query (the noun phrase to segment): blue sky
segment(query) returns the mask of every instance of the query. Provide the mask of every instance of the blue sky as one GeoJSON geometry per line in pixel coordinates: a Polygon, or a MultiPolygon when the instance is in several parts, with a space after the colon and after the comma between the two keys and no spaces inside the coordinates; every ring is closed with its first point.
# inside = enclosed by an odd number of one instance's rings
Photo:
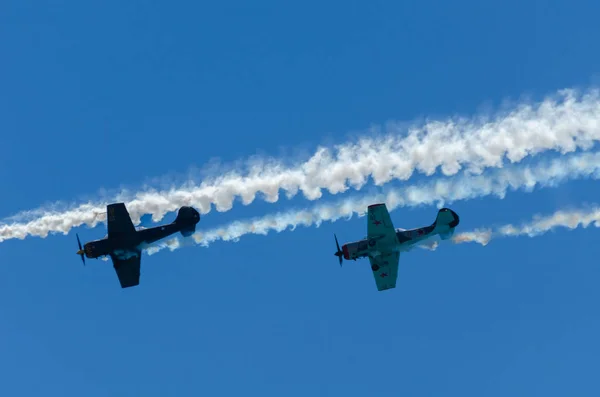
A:
{"type": "MultiPolygon", "coordinates": [[[[239,240],[143,256],[141,286],[121,291],[110,262],[90,261],[84,269],[76,255],[75,231],[86,241],[104,236],[106,227],[78,228],[70,233],[0,242],[0,394],[14,396],[248,395],[279,396],[331,395],[500,396],[596,396],[600,323],[597,314],[600,247],[596,228],[552,232],[540,237],[496,239],[487,246],[442,244],[436,251],[414,250],[401,258],[397,289],[378,294],[366,260],[337,266],[333,233],[346,242],[366,235],[364,217],[264,236],[248,235],[239,240]]],[[[431,1],[408,5],[390,2],[305,2],[287,6],[275,1],[214,3],[145,4],[7,1],[0,10],[0,184],[3,188],[0,219],[56,201],[69,202],[100,198],[103,190],[136,189],[156,177],[168,182],[202,178],[196,168],[219,161],[232,168],[238,160],[257,155],[298,158],[311,154],[317,146],[346,142],[373,124],[470,114],[524,95],[538,99],[561,88],[598,84],[600,56],[593,48],[600,34],[597,19],[600,8],[594,1],[520,2],[431,1]]],[[[552,189],[451,203],[461,216],[461,230],[527,220],[533,215],[596,200],[599,191],[595,181],[574,181],[552,189]]],[[[299,196],[275,203],[257,202],[204,216],[199,226],[209,228],[236,220],[314,204],[299,196]]],[[[435,216],[435,205],[392,211],[395,227],[411,228],[430,224],[435,216]]],[[[336,200],[326,194],[321,202],[336,200]]]]}

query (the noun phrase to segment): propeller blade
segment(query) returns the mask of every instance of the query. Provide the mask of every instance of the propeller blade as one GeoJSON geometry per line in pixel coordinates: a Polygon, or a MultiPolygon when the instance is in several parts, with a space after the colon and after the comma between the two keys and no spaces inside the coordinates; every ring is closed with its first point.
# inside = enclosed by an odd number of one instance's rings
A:
{"type": "Polygon", "coordinates": [[[342,257],[343,253],[340,248],[339,243],[337,239],[337,237],[334,233],[335,243],[336,241],[337,252],[333,255],[338,256],[339,260],[340,266],[342,266],[342,261],[343,261],[342,257]]]}
{"type": "Polygon", "coordinates": [[[80,253],[81,258],[84,266],[85,266],[85,258],[82,247],[80,240],[78,236],[78,234],[76,234],[78,245],[79,249],[78,254],[80,253]]]}

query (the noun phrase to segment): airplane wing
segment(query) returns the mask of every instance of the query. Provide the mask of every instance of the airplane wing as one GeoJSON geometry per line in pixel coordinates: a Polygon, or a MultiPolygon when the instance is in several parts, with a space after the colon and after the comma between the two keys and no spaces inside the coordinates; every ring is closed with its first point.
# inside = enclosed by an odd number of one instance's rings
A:
{"type": "Polygon", "coordinates": [[[116,203],[107,205],[107,226],[109,238],[132,233],[135,234],[136,230],[132,222],[129,214],[124,204],[125,203],[116,203]]]}
{"type": "Polygon", "coordinates": [[[385,245],[395,243],[397,239],[396,232],[392,221],[386,206],[384,203],[368,206],[368,216],[367,237],[368,239],[377,238],[381,242],[378,244],[383,244],[385,245]]]}
{"type": "Polygon", "coordinates": [[[137,251],[137,256],[131,256],[125,259],[121,259],[114,253],[110,255],[120,283],[122,288],[125,288],[139,285],[140,278],[141,258],[141,251],[137,251]]]}
{"type": "Polygon", "coordinates": [[[378,291],[382,291],[396,287],[398,273],[399,259],[399,252],[387,252],[373,258],[369,256],[369,258],[378,291]]]}

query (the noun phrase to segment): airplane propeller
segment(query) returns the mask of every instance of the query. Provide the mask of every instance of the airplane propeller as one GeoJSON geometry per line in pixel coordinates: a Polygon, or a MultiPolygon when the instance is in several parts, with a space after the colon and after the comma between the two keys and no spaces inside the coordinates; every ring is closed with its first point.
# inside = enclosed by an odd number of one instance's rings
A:
{"type": "Polygon", "coordinates": [[[81,257],[84,267],[85,266],[85,262],[84,251],[81,244],[80,240],[78,236],[78,234],[76,234],[77,239],[79,248],[79,251],[76,253],[82,256],[81,257]]]}
{"type": "Polygon", "coordinates": [[[334,233],[335,242],[336,240],[337,252],[333,255],[338,256],[339,260],[340,266],[342,266],[343,254],[343,253],[340,248],[336,235],[334,233]]]}

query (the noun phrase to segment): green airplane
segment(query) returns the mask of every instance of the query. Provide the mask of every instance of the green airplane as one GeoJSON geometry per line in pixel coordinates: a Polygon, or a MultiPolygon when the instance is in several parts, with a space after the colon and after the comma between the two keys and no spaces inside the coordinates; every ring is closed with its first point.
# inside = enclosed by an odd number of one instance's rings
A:
{"type": "Polygon", "coordinates": [[[400,252],[407,252],[417,244],[438,235],[444,240],[451,238],[454,233],[455,228],[459,223],[459,216],[452,210],[448,208],[439,209],[436,219],[432,225],[410,230],[395,229],[385,203],[380,203],[368,206],[368,214],[367,237],[359,241],[347,243],[340,248],[337,238],[334,233],[337,249],[336,255],[339,259],[341,267],[343,258],[347,260],[368,257],[370,262],[378,291],[395,288],[397,280],[400,252]]]}

